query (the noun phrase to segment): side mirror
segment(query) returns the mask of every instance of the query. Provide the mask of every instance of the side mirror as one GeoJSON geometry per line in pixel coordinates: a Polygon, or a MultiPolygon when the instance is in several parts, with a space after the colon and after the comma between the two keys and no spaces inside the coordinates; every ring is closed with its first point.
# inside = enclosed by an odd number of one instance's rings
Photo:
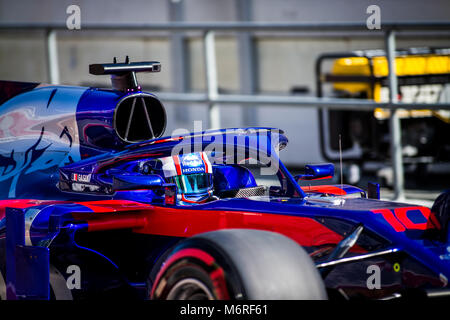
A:
{"type": "Polygon", "coordinates": [[[132,190],[145,189],[150,189],[159,188],[165,183],[162,177],[158,175],[134,175],[123,174],[119,175],[113,175],[113,190],[116,191],[132,190]]]}
{"type": "Polygon", "coordinates": [[[301,180],[310,180],[331,179],[334,175],[334,165],[330,163],[326,163],[328,164],[310,164],[305,166],[305,173],[300,175],[295,176],[296,181],[301,180]]]}
{"type": "Polygon", "coordinates": [[[375,199],[380,200],[381,196],[380,191],[380,184],[371,182],[368,182],[367,197],[371,199],[375,199]]]}

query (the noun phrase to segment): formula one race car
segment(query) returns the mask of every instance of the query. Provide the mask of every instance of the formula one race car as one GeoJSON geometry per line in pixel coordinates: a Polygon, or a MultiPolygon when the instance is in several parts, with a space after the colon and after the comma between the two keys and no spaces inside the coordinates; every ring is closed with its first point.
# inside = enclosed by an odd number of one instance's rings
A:
{"type": "Polygon", "coordinates": [[[0,299],[341,299],[364,298],[386,299],[413,296],[435,296],[450,295],[448,280],[450,276],[450,244],[448,223],[450,196],[446,192],[437,199],[432,209],[415,205],[380,201],[378,184],[370,184],[367,191],[348,185],[309,185],[308,181],[333,177],[333,164],[307,165],[303,175],[292,176],[280,160],[279,151],[286,147],[288,140],[281,130],[270,128],[246,128],[213,130],[161,137],[165,132],[166,116],[164,107],[154,95],[142,92],[136,81],[136,72],[153,72],[161,70],[158,62],[127,63],[90,65],[90,72],[97,75],[110,74],[113,82],[113,90],[10,82],[0,82],[0,252],[0,299]]]}

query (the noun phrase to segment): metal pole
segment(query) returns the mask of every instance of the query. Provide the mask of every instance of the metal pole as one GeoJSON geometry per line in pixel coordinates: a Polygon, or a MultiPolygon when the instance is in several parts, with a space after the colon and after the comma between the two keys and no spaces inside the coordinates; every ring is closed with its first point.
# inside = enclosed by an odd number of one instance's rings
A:
{"type": "MultiPolygon", "coordinates": [[[[206,82],[208,97],[211,100],[209,101],[217,99],[218,95],[217,67],[216,63],[215,44],[215,36],[213,31],[207,31],[204,35],[204,54],[205,58],[206,78],[206,82]]],[[[220,113],[219,106],[215,103],[209,103],[209,125],[210,129],[220,129],[220,113]]]]}
{"type": "MultiPolygon", "coordinates": [[[[390,126],[391,161],[393,170],[394,192],[394,200],[400,200],[404,199],[404,174],[402,156],[401,133],[401,125],[398,113],[398,109],[391,109],[389,122],[390,126]]],[[[396,48],[395,39],[395,31],[389,29],[385,35],[385,42],[387,59],[389,71],[388,79],[389,85],[389,100],[390,106],[398,102],[398,94],[397,79],[395,63],[395,52],[396,48]]]]}
{"type": "MultiPolygon", "coordinates": [[[[185,93],[159,92],[158,97],[167,102],[200,103],[216,103],[221,105],[228,104],[247,106],[256,105],[269,105],[297,107],[318,107],[327,108],[335,110],[347,110],[372,111],[377,108],[388,109],[391,103],[387,102],[380,103],[369,100],[350,98],[322,98],[298,96],[262,95],[253,95],[219,94],[216,99],[210,100],[207,94],[203,93],[185,93]]],[[[415,110],[424,108],[424,103],[396,103],[390,108],[398,109],[415,110]]],[[[450,103],[434,103],[430,104],[426,104],[426,109],[431,110],[450,110],[450,103]]]]}
{"type": "MultiPolygon", "coordinates": [[[[257,67],[256,63],[257,59],[252,33],[246,30],[245,32],[239,32],[237,36],[238,41],[239,65],[240,93],[250,95],[256,93],[257,73],[257,67]]],[[[235,0],[238,18],[242,21],[251,21],[252,17],[252,2],[250,1],[235,0]]],[[[245,126],[255,126],[258,122],[258,110],[255,106],[247,107],[242,108],[242,124],[245,126]]]]}
{"type": "MultiPolygon", "coordinates": [[[[216,21],[214,22],[204,22],[188,23],[184,22],[140,23],[133,22],[127,23],[113,23],[109,24],[103,23],[83,23],[83,30],[107,30],[122,31],[126,30],[167,31],[185,31],[189,30],[206,31],[214,30],[215,31],[267,31],[271,32],[288,31],[320,32],[329,31],[334,33],[344,31],[355,31],[363,33],[367,35],[367,26],[365,21],[363,22],[338,23],[334,22],[317,23],[273,22],[262,21],[258,22],[240,22],[216,21]]],[[[441,32],[450,30],[450,23],[447,21],[439,22],[383,22],[383,29],[395,29],[401,31],[437,31],[441,32]]],[[[0,30],[29,30],[44,29],[67,30],[66,23],[0,23],[0,30]]],[[[370,34],[382,35],[383,31],[371,30],[370,34]]],[[[343,34],[337,34],[340,38],[343,34]]]]}
{"type": "Polygon", "coordinates": [[[47,53],[47,57],[48,79],[50,84],[55,84],[55,85],[60,83],[59,70],[58,58],[57,43],[56,30],[52,29],[49,29],[46,34],[47,53]]]}
{"type": "MultiPolygon", "coordinates": [[[[174,92],[181,93],[185,93],[189,91],[189,64],[187,50],[186,37],[184,31],[174,31],[171,35],[170,41],[171,53],[171,81],[174,92]]],[[[168,2],[170,21],[175,23],[184,21],[185,2],[183,1],[172,0],[168,2]]],[[[189,108],[182,108],[178,105],[175,105],[174,113],[176,121],[184,122],[188,122],[189,118],[189,108]]]]}

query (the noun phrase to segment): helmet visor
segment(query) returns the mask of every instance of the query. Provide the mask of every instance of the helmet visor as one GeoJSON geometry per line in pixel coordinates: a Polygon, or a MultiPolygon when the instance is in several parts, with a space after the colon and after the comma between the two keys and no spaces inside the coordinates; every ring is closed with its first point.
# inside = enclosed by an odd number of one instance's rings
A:
{"type": "Polygon", "coordinates": [[[179,193],[188,194],[193,194],[206,193],[211,189],[212,185],[212,174],[206,173],[195,174],[183,175],[175,176],[171,178],[177,186],[179,193]]]}

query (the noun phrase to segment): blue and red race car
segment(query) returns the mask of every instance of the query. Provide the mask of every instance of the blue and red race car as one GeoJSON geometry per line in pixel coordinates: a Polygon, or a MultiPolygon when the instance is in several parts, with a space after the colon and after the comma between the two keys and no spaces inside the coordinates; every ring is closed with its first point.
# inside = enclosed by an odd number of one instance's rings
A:
{"type": "Polygon", "coordinates": [[[274,128],[236,128],[179,134],[163,137],[166,125],[166,111],[156,96],[142,91],[136,80],[136,72],[155,72],[161,69],[159,62],[91,64],[91,74],[111,74],[113,89],[87,88],[12,82],[0,82],[0,207],[0,299],[279,299],[343,299],[364,298],[385,299],[418,296],[427,297],[449,295],[450,259],[449,217],[450,195],[443,193],[432,208],[379,200],[379,186],[371,183],[367,191],[348,185],[309,185],[307,181],[331,178],[335,172],[332,164],[307,165],[303,175],[293,177],[280,160],[279,154],[289,141],[282,131],[274,128]]]}

